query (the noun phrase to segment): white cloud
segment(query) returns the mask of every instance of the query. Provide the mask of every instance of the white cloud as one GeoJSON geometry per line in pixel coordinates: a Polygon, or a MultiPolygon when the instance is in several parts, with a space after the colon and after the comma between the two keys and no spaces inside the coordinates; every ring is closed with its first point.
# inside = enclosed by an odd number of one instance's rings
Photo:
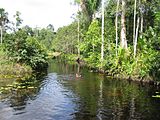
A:
{"type": "Polygon", "coordinates": [[[70,4],[72,0],[0,0],[0,7],[5,9],[9,14],[11,19],[16,12],[16,11],[20,11],[22,13],[21,16],[21,17],[24,21],[23,20],[23,25],[29,25],[32,27],[37,27],[35,26],[41,27],[45,27],[49,24],[53,24],[56,30],[59,27],[61,27],[70,23],[74,20],[71,18],[72,14],[76,13],[77,9],[75,6],[70,4]]]}

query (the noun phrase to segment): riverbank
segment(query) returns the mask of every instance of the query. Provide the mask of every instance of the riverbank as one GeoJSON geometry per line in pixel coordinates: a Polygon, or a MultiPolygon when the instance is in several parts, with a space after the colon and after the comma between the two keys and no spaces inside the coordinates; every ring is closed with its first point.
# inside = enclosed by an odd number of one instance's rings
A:
{"type": "MultiPolygon", "coordinates": [[[[117,68],[119,67],[115,68],[105,68],[105,66],[102,68],[91,65],[88,61],[84,60],[86,59],[82,57],[81,57],[80,61],[82,62],[80,64],[88,67],[88,69],[92,72],[97,72],[107,75],[105,76],[110,76],[114,78],[127,80],[130,81],[138,82],[140,83],[152,85],[160,87],[159,77],[155,75],[157,73],[151,74],[150,74],[146,72],[144,75],[140,74],[140,72],[138,70],[141,70],[141,66],[139,67],[135,65],[136,69],[134,68],[129,68],[129,67],[125,70],[122,69],[124,68],[117,68]],[[131,74],[127,74],[127,73],[129,69],[133,69],[135,70],[129,73],[131,74]],[[136,70],[137,69],[137,72],[136,70]]],[[[70,54],[62,54],[63,55],[59,56],[60,59],[60,56],[62,61],[66,60],[65,61],[65,62],[69,63],[73,64],[71,63],[76,63],[77,57],[78,59],[77,55],[73,54],[72,55],[70,54]]],[[[122,66],[118,65],[116,65],[120,67],[122,66]]],[[[143,72],[142,70],[141,72],[143,72]]],[[[137,64],[138,66],[138,63],[137,64]]]]}
{"type": "Polygon", "coordinates": [[[31,67],[25,65],[21,65],[16,63],[12,63],[8,64],[0,64],[0,69],[1,67],[0,72],[0,79],[4,79],[15,78],[21,78],[26,76],[32,73],[32,71],[31,67]]]}
{"type": "Polygon", "coordinates": [[[137,82],[142,84],[151,85],[158,87],[160,87],[160,80],[159,82],[160,78],[158,81],[157,77],[153,78],[155,77],[147,75],[143,77],[142,77],[138,75],[133,76],[135,75],[129,76],[119,73],[115,74],[109,73],[108,72],[101,69],[97,69],[93,68],[95,72],[97,72],[107,75],[105,76],[110,76],[116,79],[125,80],[132,82],[137,82]]]}
{"type": "Polygon", "coordinates": [[[6,53],[1,50],[0,51],[0,79],[4,79],[17,78],[21,78],[27,76],[32,73],[32,68],[29,66],[24,64],[20,64],[13,62],[10,60],[9,59],[6,54],[6,53]]]}

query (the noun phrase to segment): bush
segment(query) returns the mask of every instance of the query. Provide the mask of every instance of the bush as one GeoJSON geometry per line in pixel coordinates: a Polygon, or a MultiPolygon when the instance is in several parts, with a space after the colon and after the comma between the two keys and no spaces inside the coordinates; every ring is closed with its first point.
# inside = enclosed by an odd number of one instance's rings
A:
{"type": "Polygon", "coordinates": [[[47,66],[47,54],[45,49],[44,48],[35,37],[34,37],[27,35],[26,31],[22,30],[20,30],[15,33],[16,34],[7,34],[6,36],[5,49],[7,53],[10,58],[10,60],[15,61],[17,63],[23,64],[24,63],[31,66],[32,68],[36,70],[41,69],[47,66]]]}

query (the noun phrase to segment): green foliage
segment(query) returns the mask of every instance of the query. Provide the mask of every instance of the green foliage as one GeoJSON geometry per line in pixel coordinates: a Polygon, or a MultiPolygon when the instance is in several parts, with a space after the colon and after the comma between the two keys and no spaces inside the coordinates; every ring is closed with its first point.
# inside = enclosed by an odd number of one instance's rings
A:
{"type": "Polygon", "coordinates": [[[83,29],[88,29],[89,26],[95,16],[94,16],[97,11],[98,11],[101,4],[101,0],[86,0],[88,1],[82,0],[74,0],[75,2],[75,3],[79,4],[80,8],[81,6],[81,11],[79,13],[80,16],[79,16],[81,23],[83,27],[83,29]]]}
{"type": "Polygon", "coordinates": [[[24,53],[26,53],[28,62],[27,63],[33,68],[40,69],[46,66],[43,66],[47,64],[47,63],[46,59],[47,60],[46,56],[47,58],[46,49],[45,51],[44,46],[42,46],[36,38],[32,37],[28,37],[26,40],[26,48],[28,49],[24,50],[23,49],[24,53]]]}
{"type": "Polygon", "coordinates": [[[77,22],[75,22],[69,25],[70,26],[65,26],[61,28],[59,28],[57,32],[54,40],[52,44],[53,45],[53,49],[55,49],[57,51],[67,53],[77,53],[78,41],[78,37],[77,26],[77,22]]]}
{"type": "Polygon", "coordinates": [[[5,64],[9,64],[10,62],[7,60],[6,56],[6,52],[4,50],[4,45],[0,45],[0,66],[5,64]]]}
{"type": "MultiPolygon", "coordinates": [[[[78,48],[80,48],[81,58],[83,58],[87,65],[98,69],[102,67],[108,74],[115,75],[121,75],[124,77],[128,76],[138,78],[152,77],[155,78],[160,75],[160,51],[160,16],[159,7],[160,3],[159,0],[154,0],[150,1],[142,0],[141,3],[137,3],[137,17],[143,17],[145,25],[139,27],[142,28],[143,26],[143,34],[141,33],[142,37],[138,37],[137,50],[136,57],[133,56],[133,43],[132,39],[133,29],[133,17],[134,1],[126,1],[126,32],[128,45],[128,49],[124,50],[118,46],[118,53],[116,56],[115,33],[115,15],[118,14],[118,34],[121,30],[120,22],[121,12],[121,1],[120,4],[118,13],[116,13],[117,0],[110,0],[106,2],[105,7],[105,18],[104,49],[104,60],[102,64],[101,61],[101,18],[96,18],[96,12],[99,11],[101,0],[90,0],[86,1],[82,0],[74,0],[81,6],[81,11],[79,11],[77,16],[80,23],[79,34],[78,31],[78,22],[76,21],[69,25],[58,29],[57,33],[55,34],[53,25],[49,24],[47,28],[41,29],[37,28],[33,29],[28,26],[26,26],[9,34],[5,34],[5,52],[0,52],[2,55],[7,52],[10,60],[19,63],[24,63],[31,66],[35,69],[46,64],[46,52],[53,50],[59,53],[64,53],[63,55],[64,59],[75,61],[77,59],[76,55],[78,52],[78,48]],[[78,35],[80,35],[80,45],[79,42],[78,35]]],[[[0,9],[1,18],[0,19],[0,24],[4,23],[4,21],[6,25],[8,20],[7,13],[4,9],[0,9]]],[[[22,21],[20,17],[20,13],[18,11],[15,17],[17,21],[15,23],[18,28],[22,21]]],[[[117,43],[120,44],[120,36],[117,43]]]]}
{"type": "Polygon", "coordinates": [[[47,61],[47,56],[46,51],[43,46],[39,43],[38,39],[34,37],[28,36],[25,30],[21,29],[15,33],[9,34],[6,35],[5,45],[5,49],[7,53],[11,60],[12,60],[18,63],[24,63],[31,66],[34,69],[42,69],[45,65],[46,67],[47,61]]]}
{"type": "Polygon", "coordinates": [[[92,52],[91,51],[93,52],[99,49],[100,47],[100,39],[101,31],[100,33],[101,28],[100,27],[99,22],[98,20],[94,20],[89,27],[89,28],[86,34],[85,35],[84,39],[81,44],[80,48],[82,52],[85,51],[83,52],[88,51],[92,52]]]}
{"type": "Polygon", "coordinates": [[[36,28],[33,30],[34,34],[34,35],[39,41],[39,42],[45,46],[47,50],[51,50],[52,48],[52,43],[54,39],[55,35],[54,28],[50,23],[47,27],[47,28],[40,29],[36,28]]]}
{"type": "Polygon", "coordinates": [[[160,29],[160,12],[157,12],[155,15],[155,24],[154,28],[157,35],[155,36],[157,36],[159,40],[159,44],[157,45],[160,45],[160,31],[159,33],[160,29]]]}
{"type": "Polygon", "coordinates": [[[81,52],[82,50],[83,56],[84,56],[87,63],[91,66],[98,67],[100,62],[99,59],[100,61],[100,57],[101,41],[100,37],[101,33],[101,29],[99,23],[99,21],[97,20],[93,20],[89,27],[88,31],[87,32],[84,37],[84,40],[81,42],[80,47],[81,52]]]}
{"type": "Polygon", "coordinates": [[[7,53],[3,50],[5,49],[4,45],[0,45],[0,69],[1,67],[0,72],[0,80],[3,79],[1,80],[6,79],[17,78],[22,77],[31,73],[32,71],[31,67],[25,64],[22,64],[20,65],[14,62],[9,60],[7,56],[7,53]]]}
{"type": "Polygon", "coordinates": [[[16,31],[20,26],[21,25],[23,20],[20,18],[21,13],[18,11],[16,11],[16,15],[15,13],[14,17],[16,20],[16,24],[15,22],[16,28],[15,27],[16,31]]]}
{"type": "Polygon", "coordinates": [[[77,55],[75,54],[62,54],[61,57],[63,62],[65,60],[66,61],[75,62],[77,59],[77,55]]]}
{"type": "MultiPolygon", "coordinates": [[[[77,4],[81,4],[82,10],[78,13],[78,17],[80,21],[81,36],[80,46],[76,40],[77,33],[75,31],[77,28],[76,22],[75,22],[68,26],[59,29],[57,33],[56,38],[53,42],[54,50],[62,52],[67,54],[68,58],[72,60],[75,58],[71,55],[68,55],[68,53],[71,54],[76,53],[74,48],[78,46],[81,52],[81,56],[87,65],[98,69],[102,67],[108,74],[113,75],[119,75],[123,77],[129,77],[137,79],[151,79],[155,78],[160,75],[160,51],[159,53],[160,47],[160,17],[159,8],[158,6],[160,3],[158,0],[152,1],[141,1],[141,3],[137,2],[137,16],[143,18],[145,25],[141,26],[141,23],[139,28],[143,28],[143,34],[141,34],[139,29],[139,33],[137,46],[136,57],[133,56],[133,39],[132,37],[133,31],[134,1],[126,1],[126,31],[128,46],[126,50],[123,49],[118,46],[118,53],[116,56],[115,26],[115,21],[117,1],[113,0],[107,1],[105,5],[105,22],[104,45],[104,60],[102,64],[101,61],[101,22],[101,18],[96,19],[92,19],[95,12],[98,10],[99,4],[98,0],[92,1],[93,0],[86,1],[82,1],[76,0],[77,4]],[[86,20],[91,19],[90,23],[86,20]],[[84,24],[83,21],[87,27],[83,27],[84,24]],[[139,36],[142,35],[142,37],[139,36]]],[[[121,17],[121,1],[120,4],[118,13],[118,33],[122,32],[121,31],[120,19],[121,17]]],[[[118,44],[120,44],[120,34],[118,34],[119,39],[118,40],[118,44]]]]}
{"type": "Polygon", "coordinates": [[[5,10],[6,9],[0,8],[0,26],[4,28],[2,29],[6,29],[8,27],[7,24],[9,23],[8,14],[5,10]]]}

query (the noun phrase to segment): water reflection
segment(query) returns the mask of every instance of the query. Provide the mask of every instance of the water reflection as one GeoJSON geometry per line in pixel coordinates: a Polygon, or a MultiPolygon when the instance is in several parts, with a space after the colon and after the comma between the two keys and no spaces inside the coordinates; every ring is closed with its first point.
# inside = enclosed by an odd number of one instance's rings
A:
{"type": "Polygon", "coordinates": [[[3,107],[2,108],[0,111],[0,116],[5,110],[6,112],[13,111],[15,112],[12,114],[16,115],[25,113],[25,111],[24,109],[26,108],[28,100],[32,100],[36,99],[36,95],[37,96],[39,91],[42,84],[41,84],[43,76],[46,75],[44,72],[40,74],[33,74],[32,76],[28,76],[24,78],[20,78],[15,80],[10,80],[9,84],[1,84],[0,91],[1,91],[0,98],[1,104],[2,104],[6,106],[7,104],[7,108],[3,107]]]}
{"type": "MultiPolygon", "coordinates": [[[[113,79],[105,76],[101,74],[88,72],[87,68],[80,66],[76,65],[71,65],[61,62],[51,62],[48,71],[47,75],[44,74],[39,76],[34,75],[24,80],[19,81],[11,86],[3,92],[0,96],[0,119],[5,120],[63,120],[153,120],[160,120],[159,110],[160,112],[160,100],[156,98],[152,98],[152,96],[158,89],[150,87],[145,87],[131,82],[120,80],[113,79]],[[77,80],[76,73],[79,73],[83,76],[77,80]]],[[[5,85],[2,85],[3,87],[7,84],[3,84],[5,85]]]]}
{"type": "Polygon", "coordinates": [[[100,80],[99,93],[98,105],[100,109],[98,110],[98,114],[97,115],[99,119],[100,120],[102,120],[102,111],[104,110],[100,110],[103,108],[103,80],[104,79],[100,80]]]}
{"type": "MultiPolygon", "coordinates": [[[[155,100],[151,97],[155,91],[158,91],[156,89],[149,87],[145,87],[138,84],[132,83],[130,83],[127,81],[118,80],[106,77],[100,74],[90,73],[86,72],[86,68],[82,68],[84,78],[79,81],[69,81],[68,80],[67,85],[62,83],[62,84],[67,87],[65,88],[73,92],[79,99],[80,100],[75,102],[77,102],[77,111],[75,114],[75,119],[81,120],[94,119],[101,119],[99,120],[106,119],[122,120],[143,119],[159,119],[158,110],[159,112],[160,108],[159,107],[157,111],[157,106],[155,106],[155,104],[160,105],[160,103],[158,102],[154,104],[151,103],[155,100]],[[154,114],[155,116],[152,115],[154,114]]],[[[70,71],[71,74],[74,71],[70,71]]]]}
{"type": "Polygon", "coordinates": [[[76,78],[78,78],[82,77],[81,73],[80,72],[80,64],[78,63],[77,71],[76,74],[76,78]]]}

